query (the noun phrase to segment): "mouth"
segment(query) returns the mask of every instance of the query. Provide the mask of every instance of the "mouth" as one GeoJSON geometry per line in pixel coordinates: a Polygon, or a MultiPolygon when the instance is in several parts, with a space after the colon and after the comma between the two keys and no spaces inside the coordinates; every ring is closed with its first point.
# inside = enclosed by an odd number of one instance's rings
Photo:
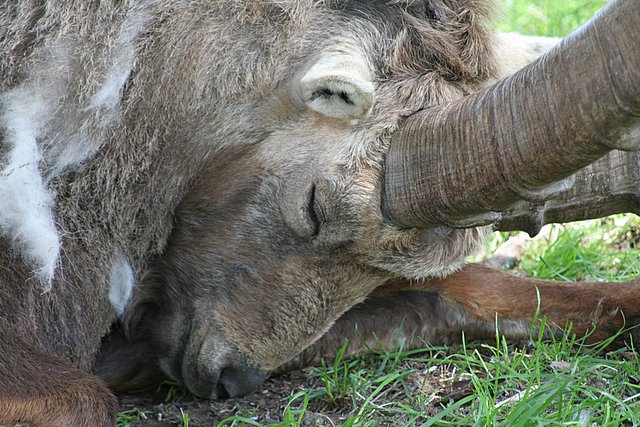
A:
{"type": "Polygon", "coordinates": [[[186,352],[182,360],[181,379],[190,392],[199,397],[207,399],[225,399],[232,398],[247,394],[258,389],[266,379],[266,375],[258,368],[247,362],[245,358],[229,347],[220,343],[216,343],[212,340],[207,340],[192,348],[193,352],[186,352]]]}
{"type": "Polygon", "coordinates": [[[232,366],[224,367],[220,370],[213,372],[203,372],[199,369],[200,375],[185,377],[184,382],[190,392],[199,397],[207,399],[228,399],[248,394],[259,389],[266,378],[257,368],[246,366],[232,366]]]}

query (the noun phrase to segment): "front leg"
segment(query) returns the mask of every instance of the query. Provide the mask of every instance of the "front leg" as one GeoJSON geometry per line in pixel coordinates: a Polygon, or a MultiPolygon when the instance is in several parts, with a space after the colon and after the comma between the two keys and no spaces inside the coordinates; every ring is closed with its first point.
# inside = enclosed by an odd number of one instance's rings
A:
{"type": "MultiPolygon", "coordinates": [[[[538,316],[546,316],[550,331],[560,335],[568,323],[572,322],[572,331],[578,335],[590,333],[587,341],[595,342],[608,338],[626,326],[633,326],[640,315],[640,280],[623,283],[593,283],[587,282],[567,283],[518,277],[498,270],[477,264],[469,264],[459,272],[442,279],[432,279],[421,281],[395,280],[376,290],[366,301],[347,312],[338,320],[329,332],[292,362],[290,367],[318,363],[321,358],[333,358],[346,338],[350,341],[349,356],[369,352],[373,349],[419,348],[428,345],[444,345],[460,342],[463,332],[467,340],[495,340],[496,326],[507,339],[529,339],[532,321],[538,316]]],[[[623,340],[628,335],[620,335],[623,340]]]]}
{"type": "Polygon", "coordinates": [[[0,426],[27,423],[36,427],[106,427],[115,425],[115,416],[117,409],[117,400],[99,379],[72,367],[65,361],[43,353],[33,347],[17,336],[15,329],[0,318],[0,426]]]}
{"type": "Polygon", "coordinates": [[[446,300],[460,304],[465,308],[465,312],[477,318],[488,320],[498,318],[504,320],[523,320],[529,323],[537,315],[547,317],[548,324],[563,328],[570,321],[573,326],[573,332],[579,335],[591,332],[588,342],[597,342],[608,338],[626,326],[632,326],[640,316],[640,279],[621,283],[613,283],[581,282],[569,283],[520,277],[478,264],[470,264],[456,274],[441,280],[434,279],[423,285],[429,289],[439,293],[446,300]]]}

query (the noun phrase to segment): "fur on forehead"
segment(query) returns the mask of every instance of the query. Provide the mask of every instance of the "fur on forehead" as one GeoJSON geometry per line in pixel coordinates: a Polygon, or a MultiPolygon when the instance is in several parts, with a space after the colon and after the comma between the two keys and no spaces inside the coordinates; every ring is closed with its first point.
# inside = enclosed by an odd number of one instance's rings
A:
{"type": "MultiPolygon", "coordinates": [[[[329,34],[344,35],[344,22],[348,22],[351,29],[363,33],[363,39],[378,46],[371,46],[371,52],[378,52],[378,56],[371,59],[383,78],[420,73],[437,72],[448,80],[480,81],[492,76],[494,66],[491,53],[492,33],[489,27],[490,16],[495,16],[496,0],[298,0],[294,1],[272,0],[224,3],[225,10],[232,7],[234,16],[242,21],[260,20],[266,16],[297,26],[305,26],[322,9],[330,9],[338,16],[325,22],[320,30],[326,38],[329,34]],[[336,27],[327,29],[327,23],[336,27]],[[383,55],[379,56],[381,46],[383,55]]],[[[311,40],[315,43],[317,39],[313,30],[311,40]]]]}
{"type": "Polygon", "coordinates": [[[491,48],[493,42],[489,16],[493,14],[495,7],[493,0],[334,0],[325,3],[349,20],[356,20],[363,24],[363,32],[373,24],[378,35],[367,39],[378,44],[369,51],[377,52],[377,57],[371,59],[383,79],[394,79],[436,72],[448,81],[463,81],[470,83],[484,80],[492,76],[495,66],[492,59],[491,48]]]}

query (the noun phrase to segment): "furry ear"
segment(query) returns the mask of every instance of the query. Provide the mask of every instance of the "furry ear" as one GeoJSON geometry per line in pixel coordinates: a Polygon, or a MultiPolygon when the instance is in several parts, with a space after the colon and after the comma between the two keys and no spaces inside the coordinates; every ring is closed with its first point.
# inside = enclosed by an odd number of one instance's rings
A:
{"type": "Polygon", "coordinates": [[[299,82],[302,99],[309,108],[319,113],[332,118],[350,120],[364,118],[370,113],[374,102],[374,87],[366,61],[360,55],[341,53],[325,53],[308,69],[299,82]]]}

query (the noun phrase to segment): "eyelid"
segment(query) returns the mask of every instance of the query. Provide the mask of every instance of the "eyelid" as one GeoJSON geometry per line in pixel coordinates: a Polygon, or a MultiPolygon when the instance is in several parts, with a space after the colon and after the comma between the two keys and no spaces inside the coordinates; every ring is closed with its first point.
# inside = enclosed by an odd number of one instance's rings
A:
{"type": "Polygon", "coordinates": [[[320,231],[321,224],[321,220],[318,214],[317,208],[316,191],[316,185],[317,184],[313,183],[310,188],[308,196],[308,202],[307,211],[311,226],[312,231],[311,236],[311,240],[317,237],[320,231]]]}

